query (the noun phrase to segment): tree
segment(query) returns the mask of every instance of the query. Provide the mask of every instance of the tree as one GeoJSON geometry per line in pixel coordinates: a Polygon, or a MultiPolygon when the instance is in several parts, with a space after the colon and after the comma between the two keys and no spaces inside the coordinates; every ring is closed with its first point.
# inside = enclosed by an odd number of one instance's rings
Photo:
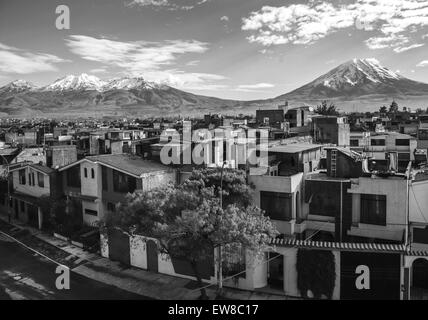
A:
{"type": "Polygon", "coordinates": [[[394,113],[394,114],[398,112],[399,111],[399,107],[396,101],[394,100],[393,100],[389,108],[389,113],[394,113]]]}
{"type": "Polygon", "coordinates": [[[325,100],[321,102],[321,105],[318,105],[315,112],[321,115],[333,115],[331,116],[339,115],[339,113],[336,107],[333,103],[330,103],[328,106],[328,102],[325,100]]]}
{"type": "Polygon", "coordinates": [[[194,171],[189,179],[179,186],[169,185],[150,191],[129,195],[126,202],[118,208],[116,213],[107,217],[106,226],[117,227],[132,234],[138,234],[158,239],[160,252],[189,263],[201,289],[201,299],[207,298],[199,268],[200,264],[209,260],[213,261],[214,250],[219,247],[229,247],[240,246],[255,253],[259,253],[267,248],[271,239],[278,234],[269,218],[264,215],[262,210],[256,207],[246,199],[251,199],[250,190],[245,182],[244,173],[234,170],[225,170],[223,195],[224,199],[222,208],[218,196],[220,182],[217,177],[221,174],[219,169],[206,169],[194,171]],[[238,201],[238,194],[243,195],[243,200],[238,201]]]}
{"type": "Polygon", "coordinates": [[[382,106],[379,110],[379,111],[381,114],[385,114],[389,111],[388,110],[386,106],[382,106]]]}

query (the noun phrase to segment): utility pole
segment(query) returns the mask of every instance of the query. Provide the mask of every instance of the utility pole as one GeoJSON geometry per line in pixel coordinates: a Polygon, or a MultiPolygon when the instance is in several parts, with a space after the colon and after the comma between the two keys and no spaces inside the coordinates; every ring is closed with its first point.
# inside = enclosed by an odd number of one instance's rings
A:
{"type": "MultiPolygon", "coordinates": [[[[220,245],[217,250],[218,256],[218,295],[221,295],[223,290],[223,284],[222,265],[222,248],[220,245]]],[[[223,188],[223,175],[224,167],[226,163],[224,160],[221,169],[220,189],[220,207],[222,210],[223,198],[222,192],[223,188]]]]}

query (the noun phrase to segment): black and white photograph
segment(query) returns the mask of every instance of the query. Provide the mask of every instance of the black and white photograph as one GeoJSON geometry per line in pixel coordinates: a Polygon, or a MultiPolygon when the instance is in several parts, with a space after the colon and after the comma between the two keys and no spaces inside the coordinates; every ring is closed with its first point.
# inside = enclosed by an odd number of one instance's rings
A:
{"type": "Polygon", "coordinates": [[[428,300],[428,0],[0,0],[0,305],[19,300],[135,301],[165,318],[253,318],[265,316],[269,304],[279,308],[301,301],[307,306],[329,300],[351,301],[372,300],[428,300]]]}

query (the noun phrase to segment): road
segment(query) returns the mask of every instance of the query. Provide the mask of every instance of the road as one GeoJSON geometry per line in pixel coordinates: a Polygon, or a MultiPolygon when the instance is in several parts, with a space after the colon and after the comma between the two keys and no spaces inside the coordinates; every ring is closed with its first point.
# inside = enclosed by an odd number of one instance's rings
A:
{"type": "Polygon", "coordinates": [[[10,239],[0,234],[0,300],[10,298],[14,300],[24,300],[28,299],[35,300],[47,299],[54,300],[96,300],[100,299],[107,300],[121,300],[125,299],[140,300],[149,299],[142,296],[131,293],[84,277],[70,271],[70,290],[57,290],[55,283],[58,276],[55,272],[57,265],[27,249],[10,239]]]}

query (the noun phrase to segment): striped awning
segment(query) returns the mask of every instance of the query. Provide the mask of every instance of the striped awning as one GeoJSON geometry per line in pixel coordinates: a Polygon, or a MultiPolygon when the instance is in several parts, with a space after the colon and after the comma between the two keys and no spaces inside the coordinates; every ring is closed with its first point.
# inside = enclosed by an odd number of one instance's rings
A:
{"type": "MultiPolygon", "coordinates": [[[[373,252],[386,253],[407,253],[409,252],[403,244],[392,244],[370,243],[354,243],[318,241],[299,240],[293,239],[271,239],[271,245],[279,246],[284,247],[290,247],[310,249],[332,250],[345,251],[373,252]]],[[[428,251],[424,253],[428,256],[428,251]]]]}

